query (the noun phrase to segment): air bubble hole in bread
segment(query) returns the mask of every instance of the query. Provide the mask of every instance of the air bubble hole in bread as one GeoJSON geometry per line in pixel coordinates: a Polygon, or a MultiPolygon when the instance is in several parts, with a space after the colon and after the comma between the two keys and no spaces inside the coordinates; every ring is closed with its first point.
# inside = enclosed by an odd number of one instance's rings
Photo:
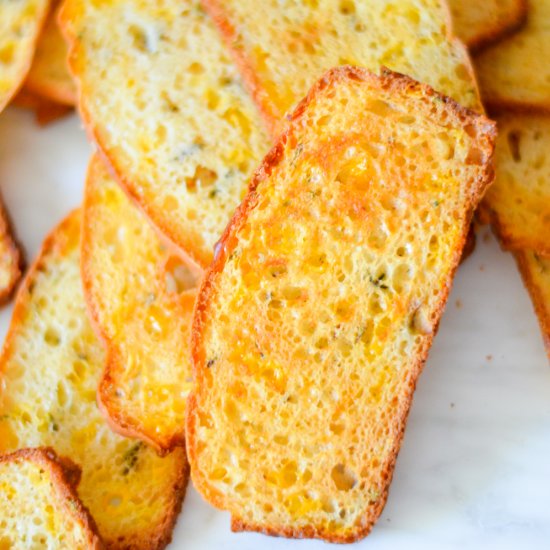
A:
{"type": "Polygon", "coordinates": [[[202,9],[198,0],[127,0],[115,2],[90,2],[83,0],[66,0],[63,5],[60,20],[69,44],[70,68],[78,83],[80,108],[85,124],[114,170],[119,180],[160,230],[201,267],[206,267],[212,259],[213,248],[234,210],[244,195],[249,176],[271,144],[263,129],[260,116],[241,83],[241,79],[213,24],[202,9]]]}
{"type": "Polygon", "coordinates": [[[80,278],[80,253],[81,213],[76,210],[64,220],[45,241],[41,252],[18,295],[11,324],[0,361],[0,453],[26,447],[51,446],[59,455],[69,457],[82,468],[82,477],[78,489],[79,497],[95,519],[100,535],[110,549],[161,549],[167,545],[182,501],[187,479],[187,464],[184,450],[178,449],[163,459],[142,442],[128,439],[114,433],[99,412],[96,399],[98,383],[105,363],[105,352],[88,319],[80,278]]]}
{"type": "Polygon", "coordinates": [[[508,114],[497,117],[499,132],[496,151],[496,177],[494,185],[489,189],[483,203],[483,212],[495,226],[505,247],[513,249],[529,249],[542,255],[550,256],[550,161],[548,154],[550,143],[550,116],[508,114]]]}
{"type": "Polygon", "coordinates": [[[86,185],[82,250],[82,275],[85,294],[96,327],[107,346],[107,363],[99,384],[99,397],[103,410],[115,429],[124,434],[139,438],[152,445],[162,454],[184,444],[184,421],[187,396],[191,386],[191,374],[189,346],[190,332],[198,275],[189,270],[172,246],[165,244],[146,218],[130,200],[110,175],[102,160],[96,154],[90,164],[86,185]]]}
{"type": "Polygon", "coordinates": [[[97,533],[95,523],[78,498],[76,490],[81,473],[77,465],[65,458],[60,459],[51,448],[38,448],[36,449],[24,449],[5,455],[0,455],[0,549],[7,550],[43,549],[48,550],[101,550],[103,546],[97,533]]]}
{"type": "Polygon", "coordinates": [[[49,0],[9,0],[0,2],[0,113],[17,92],[24,80],[30,68],[34,52],[35,45],[37,41],[49,7],[49,0]]]}
{"type": "Polygon", "coordinates": [[[203,0],[204,4],[214,18],[228,46],[233,52],[243,75],[269,126],[275,135],[280,131],[282,117],[303,98],[313,83],[329,68],[347,64],[361,66],[377,72],[382,65],[411,76],[430,85],[466,106],[482,111],[474,75],[467,52],[462,43],[451,35],[450,15],[446,4],[437,0],[375,0],[364,2],[353,0],[264,0],[259,10],[256,2],[237,0],[203,0]]]}
{"type": "Polygon", "coordinates": [[[352,66],[328,71],[291,116],[289,129],[279,139],[251,180],[250,190],[221,239],[218,254],[204,278],[197,301],[192,337],[195,386],[190,396],[187,429],[188,452],[195,486],[210,503],[231,513],[233,528],[294,537],[316,537],[335,542],[349,542],[367,535],[384,506],[414,387],[437,327],[464,244],[472,214],[493,175],[491,160],[495,137],[495,124],[408,78],[385,69],[381,77],[352,66]]]}

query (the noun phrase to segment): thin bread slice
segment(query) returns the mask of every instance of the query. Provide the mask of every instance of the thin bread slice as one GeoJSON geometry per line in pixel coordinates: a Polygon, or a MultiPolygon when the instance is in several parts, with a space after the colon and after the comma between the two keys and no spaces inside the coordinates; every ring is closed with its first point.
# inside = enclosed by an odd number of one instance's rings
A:
{"type": "Polygon", "coordinates": [[[76,105],[76,87],[68,69],[67,62],[68,48],[57,23],[58,6],[59,2],[54,2],[56,9],[51,9],[37,44],[33,61],[25,82],[25,86],[34,93],[51,101],[65,105],[72,106],[76,105]]]}
{"type": "Polygon", "coordinates": [[[262,3],[262,10],[252,0],[202,0],[217,23],[223,36],[235,55],[247,83],[273,133],[278,134],[282,117],[302,99],[313,83],[327,70],[336,66],[348,64],[361,66],[376,72],[383,65],[427,83],[466,106],[482,110],[470,60],[463,44],[451,36],[450,17],[446,4],[437,0],[375,0],[368,2],[349,0],[280,1],[272,0],[262,3]]]}
{"type": "Polygon", "coordinates": [[[4,109],[23,83],[31,65],[35,47],[37,41],[48,10],[49,0],[10,0],[0,2],[0,112],[4,109]]]}
{"type": "Polygon", "coordinates": [[[73,111],[70,106],[51,101],[40,95],[38,95],[23,87],[18,93],[12,101],[12,104],[17,107],[30,110],[34,112],[36,121],[40,126],[44,126],[52,122],[64,117],[73,111]]]}
{"type": "Polygon", "coordinates": [[[454,27],[457,35],[472,51],[478,51],[501,40],[520,28],[525,23],[527,16],[527,0],[485,0],[481,1],[475,0],[449,0],[454,27]]]}
{"type": "Polygon", "coordinates": [[[161,0],[157,2],[126,0],[115,2],[89,2],[82,0],[65,0],[60,15],[62,28],[70,44],[70,67],[78,82],[80,107],[86,125],[125,188],[162,232],[185,252],[199,266],[206,267],[212,259],[214,245],[244,194],[249,176],[270,145],[255,106],[242,87],[239,76],[212,23],[202,10],[198,0],[161,0]]]}
{"type": "Polygon", "coordinates": [[[345,67],[331,70],[316,85],[290,118],[290,125],[253,177],[249,192],[222,237],[215,260],[205,276],[198,296],[192,335],[195,384],[188,403],[187,444],[194,485],[210,503],[231,512],[234,530],[252,530],[291,537],[316,537],[335,542],[350,542],[367,535],[383,508],[417,378],[438,325],[467,234],[472,213],[492,177],[491,158],[495,133],[494,123],[405,76],[385,70],[380,77],[358,68],[345,67]]]}
{"type": "Polygon", "coordinates": [[[529,292],[539,321],[547,354],[550,360],[550,258],[545,258],[532,251],[526,250],[515,252],[516,260],[525,285],[529,292]]]}
{"type": "Polygon", "coordinates": [[[0,363],[2,391],[0,395],[0,453],[25,447],[50,446],[60,455],[69,457],[82,468],[82,477],[78,490],[79,496],[96,521],[101,536],[108,548],[140,549],[163,548],[168,543],[185,491],[188,469],[184,452],[181,448],[163,459],[141,442],[124,438],[112,432],[100,413],[96,403],[96,390],[105,359],[105,353],[88,319],[80,279],[80,212],[76,211],[60,224],[46,240],[39,257],[19,293],[0,363]]]}
{"type": "Polygon", "coordinates": [[[126,435],[138,437],[152,445],[162,454],[176,447],[184,445],[185,404],[191,385],[191,372],[189,346],[191,322],[196,293],[197,276],[188,270],[172,248],[164,244],[143,214],[133,205],[110,175],[99,157],[94,156],[90,164],[85,193],[81,267],[85,296],[97,329],[107,346],[107,361],[99,387],[99,398],[102,408],[116,430],[126,435]]]}
{"type": "Polygon", "coordinates": [[[483,217],[494,225],[504,246],[509,249],[530,249],[539,254],[550,256],[550,160],[547,155],[550,148],[550,116],[509,114],[497,118],[499,133],[496,150],[496,177],[494,185],[489,189],[483,202],[483,217]]]}
{"type": "Polygon", "coordinates": [[[103,548],[94,521],[77,496],[76,489],[80,475],[80,469],[68,459],[60,459],[51,448],[38,448],[36,449],[23,449],[0,457],[0,548],[8,550],[20,550],[32,548],[39,548],[47,550],[98,550],[103,548]]]}
{"type": "Polygon", "coordinates": [[[5,208],[0,199],[0,305],[5,304],[11,297],[21,277],[22,259],[22,255],[12,235],[11,228],[5,208]]]}
{"type": "Polygon", "coordinates": [[[474,59],[484,103],[492,110],[501,110],[510,109],[522,111],[550,111],[550,65],[547,61],[550,57],[550,0],[530,0],[527,22],[521,30],[498,44],[485,50],[474,59]]]}

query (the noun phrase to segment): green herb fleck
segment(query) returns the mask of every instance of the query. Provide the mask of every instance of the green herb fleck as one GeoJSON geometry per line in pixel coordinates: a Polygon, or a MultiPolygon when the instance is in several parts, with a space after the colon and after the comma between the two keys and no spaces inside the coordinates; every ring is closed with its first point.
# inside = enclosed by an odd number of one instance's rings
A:
{"type": "Polygon", "coordinates": [[[58,432],[59,430],[59,425],[51,413],[48,414],[49,422],[49,429],[54,432],[58,432]]]}
{"type": "Polygon", "coordinates": [[[384,283],[382,282],[386,279],[386,275],[387,274],[383,273],[376,278],[369,276],[369,281],[375,286],[383,290],[387,290],[389,287],[384,283]]]}
{"type": "Polygon", "coordinates": [[[140,450],[143,445],[141,442],[138,442],[125,452],[123,456],[124,465],[122,473],[125,476],[129,474],[132,469],[136,466],[138,459],[138,455],[140,450]]]}

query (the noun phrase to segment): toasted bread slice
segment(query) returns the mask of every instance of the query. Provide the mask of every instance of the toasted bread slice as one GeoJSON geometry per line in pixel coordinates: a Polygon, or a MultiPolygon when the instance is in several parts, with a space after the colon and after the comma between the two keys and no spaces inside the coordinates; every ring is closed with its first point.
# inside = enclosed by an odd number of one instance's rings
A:
{"type": "MultiPolygon", "coordinates": [[[[76,87],[68,70],[67,61],[68,49],[57,23],[57,17],[58,9],[52,9],[47,19],[37,44],[33,61],[24,85],[32,92],[51,101],[65,105],[72,106],[76,105],[76,87]]],[[[60,3],[55,1],[56,6],[60,3]]]]}
{"type": "Polygon", "coordinates": [[[76,489],[80,475],[79,467],[67,459],[60,460],[53,450],[48,448],[22,449],[6,455],[0,455],[0,549],[20,550],[32,548],[78,550],[102,549],[103,546],[97,533],[95,523],[77,496],[76,489]]]}
{"type": "Polygon", "coordinates": [[[494,185],[489,189],[483,202],[482,217],[493,224],[498,233],[502,243],[507,249],[531,249],[540,254],[550,256],[550,160],[548,156],[550,145],[550,116],[509,114],[497,118],[499,133],[496,151],[496,177],[494,185]]]}
{"type": "Polygon", "coordinates": [[[525,250],[515,252],[516,258],[524,283],[528,290],[534,305],[535,310],[539,319],[547,354],[550,360],[550,258],[545,258],[532,251],[525,250]]]}
{"type": "Polygon", "coordinates": [[[530,250],[522,250],[515,253],[516,259],[521,275],[533,302],[539,321],[548,357],[550,360],[550,258],[546,258],[530,250]]]}
{"type": "Polygon", "coordinates": [[[49,0],[11,0],[0,2],[0,113],[16,93],[25,79],[31,65],[35,47],[37,41],[48,10],[49,0]]]}
{"type": "Polygon", "coordinates": [[[40,126],[44,126],[67,115],[73,111],[72,107],[55,102],[49,100],[42,96],[36,94],[23,87],[13,99],[12,104],[17,107],[34,111],[36,121],[40,126]]]}
{"type": "Polygon", "coordinates": [[[411,76],[430,85],[465,105],[482,110],[474,75],[467,52],[461,42],[450,35],[450,18],[446,5],[438,0],[374,0],[366,3],[353,0],[318,0],[305,2],[294,0],[282,3],[275,0],[266,1],[261,11],[251,0],[203,0],[205,5],[217,23],[228,45],[232,50],[252,93],[256,99],[269,126],[276,135],[280,129],[282,117],[302,99],[315,80],[332,67],[347,64],[362,66],[377,72],[382,65],[411,76]]]}
{"type": "Polygon", "coordinates": [[[70,43],[70,66],[78,82],[80,93],[80,107],[86,124],[124,186],[162,232],[182,249],[199,266],[207,266],[213,257],[213,247],[245,192],[249,176],[270,145],[255,106],[242,87],[239,76],[212,23],[201,9],[198,0],[163,0],[156,2],[129,0],[117,2],[89,2],[82,0],[66,0],[60,15],[63,29],[70,43]]]}
{"type": "Polygon", "coordinates": [[[485,0],[481,1],[475,0],[448,0],[456,33],[471,50],[476,51],[495,43],[517,30],[525,23],[527,15],[527,0],[485,0]]]}
{"type": "Polygon", "coordinates": [[[140,438],[155,446],[159,452],[165,453],[178,445],[184,445],[185,407],[191,384],[191,374],[189,344],[191,323],[196,293],[197,276],[188,270],[170,246],[164,245],[143,214],[133,205],[110,175],[99,157],[95,156],[91,162],[86,185],[81,264],[85,296],[99,332],[106,342],[108,352],[106,366],[99,387],[99,398],[106,414],[117,430],[124,434],[140,438]]]}
{"type": "Polygon", "coordinates": [[[21,277],[22,257],[20,250],[11,233],[9,221],[4,207],[0,199],[0,305],[6,303],[11,297],[21,277]]]}
{"type": "Polygon", "coordinates": [[[367,535],[383,508],[416,381],[436,330],[463,247],[472,213],[492,176],[491,161],[495,124],[407,77],[386,70],[380,77],[358,68],[345,67],[329,71],[290,117],[290,129],[282,136],[253,177],[250,190],[221,239],[217,257],[206,274],[199,293],[192,334],[192,349],[196,384],[190,396],[187,426],[188,450],[195,486],[209,502],[232,513],[233,527],[292,537],[316,537],[335,542],[349,542],[367,535]]]}
{"type": "Polygon", "coordinates": [[[162,548],[169,542],[173,526],[182,501],[187,479],[187,466],[184,452],[180,449],[161,459],[153,449],[112,432],[99,411],[96,402],[96,390],[105,360],[105,353],[88,319],[80,279],[80,215],[78,211],[69,216],[45,241],[40,255],[19,293],[0,363],[2,383],[0,398],[0,451],[11,451],[22,447],[51,446],[60,455],[69,457],[82,467],[82,479],[78,489],[79,496],[96,521],[101,537],[109,548],[141,549],[162,548]]]}
{"type": "Polygon", "coordinates": [[[523,111],[539,110],[550,111],[550,65],[547,61],[550,57],[550,0],[531,0],[529,4],[527,22],[521,30],[498,44],[483,51],[475,60],[483,101],[493,110],[511,109],[523,111]]]}

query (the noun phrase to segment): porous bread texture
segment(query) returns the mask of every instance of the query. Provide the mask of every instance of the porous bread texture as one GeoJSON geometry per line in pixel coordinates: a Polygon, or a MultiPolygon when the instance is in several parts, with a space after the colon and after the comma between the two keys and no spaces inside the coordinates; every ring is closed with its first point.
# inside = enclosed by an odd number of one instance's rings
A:
{"type": "Polygon", "coordinates": [[[51,101],[65,105],[72,106],[76,105],[76,88],[68,69],[67,62],[68,48],[57,24],[58,2],[52,2],[56,9],[52,7],[38,41],[32,64],[24,84],[30,91],[51,101]]]}
{"type": "Polygon", "coordinates": [[[452,97],[464,105],[482,111],[476,83],[468,53],[461,42],[451,36],[450,19],[447,6],[438,0],[373,0],[369,2],[354,0],[271,0],[262,1],[262,10],[251,0],[202,0],[217,23],[223,36],[235,55],[247,83],[273,133],[278,133],[283,115],[305,96],[311,85],[327,70],[333,67],[347,64],[361,66],[376,72],[383,66],[409,75],[452,97]]]}
{"type": "Polygon", "coordinates": [[[255,106],[242,87],[240,78],[212,23],[201,8],[198,0],[129,0],[97,3],[80,0],[65,0],[60,17],[63,30],[70,43],[70,67],[78,82],[80,107],[86,125],[114,169],[120,181],[158,228],[200,266],[206,267],[212,259],[214,245],[245,193],[249,176],[270,145],[255,106]]]}
{"type": "Polygon", "coordinates": [[[192,334],[192,347],[195,382],[188,404],[187,435],[188,454],[195,486],[212,505],[231,511],[234,528],[293,537],[315,537],[335,542],[350,542],[367,535],[383,508],[415,384],[435,332],[467,234],[472,213],[492,176],[491,159],[495,130],[493,123],[406,77],[386,70],[379,78],[363,69],[344,67],[326,73],[292,115],[290,125],[254,175],[249,192],[220,240],[219,253],[205,276],[198,297],[192,334]]]}
{"type": "Polygon", "coordinates": [[[23,82],[31,65],[35,46],[49,6],[48,0],[11,0],[0,2],[0,113],[5,107],[18,90],[23,82]]]}
{"type": "Polygon", "coordinates": [[[499,133],[495,155],[496,169],[495,183],[490,187],[483,201],[483,217],[489,219],[495,227],[504,246],[509,249],[530,249],[541,255],[550,256],[550,159],[548,155],[550,148],[550,116],[507,114],[497,118],[499,133]]]}
{"type": "Polygon", "coordinates": [[[11,102],[14,106],[34,111],[36,121],[40,126],[44,126],[69,114],[73,110],[70,106],[51,101],[40,95],[34,93],[23,87],[11,102]]]}
{"type": "Polygon", "coordinates": [[[46,240],[38,260],[28,275],[16,301],[13,317],[0,362],[1,387],[0,400],[0,453],[24,447],[51,446],[60,455],[69,457],[82,468],[82,477],[78,490],[79,497],[95,519],[102,539],[109,548],[139,549],[164,548],[171,538],[171,534],[184,494],[188,469],[184,452],[181,448],[163,459],[141,442],[124,438],[112,432],[100,413],[96,403],[96,389],[105,360],[105,353],[88,320],[80,278],[80,212],[76,211],[63,221],[46,240]]]}
{"type": "Polygon", "coordinates": [[[95,523],[78,498],[75,490],[80,474],[79,468],[66,459],[59,459],[53,450],[48,448],[24,449],[0,457],[0,548],[8,550],[25,550],[31,548],[38,548],[46,550],[101,550],[103,546],[96,531],[95,523]]]}
{"type": "Polygon", "coordinates": [[[124,434],[142,439],[164,454],[175,447],[184,445],[185,407],[191,384],[191,372],[189,342],[191,324],[196,293],[197,275],[190,271],[176,254],[173,248],[163,243],[151,225],[115,182],[99,157],[94,155],[89,168],[85,193],[81,267],[85,296],[98,332],[105,342],[107,349],[106,366],[100,382],[98,395],[104,411],[116,430],[124,434]]]}
{"type": "Polygon", "coordinates": [[[538,110],[550,111],[550,65],[547,61],[550,57],[550,0],[529,0],[527,22],[520,31],[492,47],[485,50],[475,58],[475,65],[484,104],[493,110],[501,110],[510,109],[524,111],[538,110]]]}
{"type": "Polygon", "coordinates": [[[477,51],[500,40],[518,29],[525,22],[527,14],[527,0],[449,0],[453,23],[457,36],[472,50],[477,51]]]}
{"type": "Polygon", "coordinates": [[[21,272],[22,260],[21,253],[11,233],[9,221],[4,207],[0,198],[0,305],[6,303],[12,295],[15,288],[21,277],[21,272]]]}
{"type": "Polygon", "coordinates": [[[538,317],[542,333],[547,354],[550,361],[550,258],[544,258],[535,252],[527,250],[523,250],[515,253],[516,258],[524,283],[528,290],[538,317]]]}

